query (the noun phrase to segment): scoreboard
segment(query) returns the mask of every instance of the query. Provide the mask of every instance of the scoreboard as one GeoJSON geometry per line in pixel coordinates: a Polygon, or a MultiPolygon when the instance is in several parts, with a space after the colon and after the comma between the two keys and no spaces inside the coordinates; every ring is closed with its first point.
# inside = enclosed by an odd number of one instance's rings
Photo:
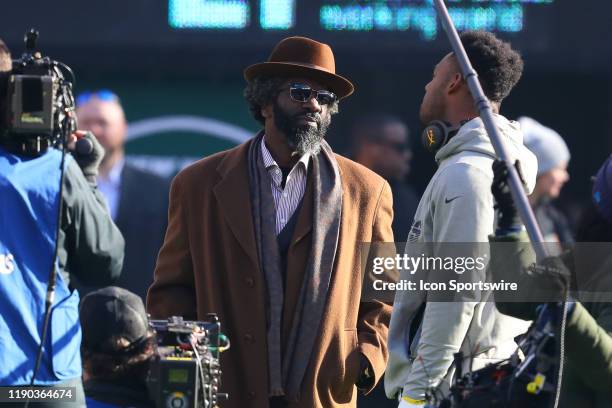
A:
{"type": "MultiPolygon", "coordinates": [[[[425,42],[433,40],[439,35],[440,30],[432,0],[373,0],[369,1],[303,0],[298,8],[297,0],[168,0],[168,25],[175,30],[213,30],[286,31],[302,26],[313,32],[319,31],[326,32],[410,32],[417,33],[420,39],[425,42]]],[[[554,6],[555,0],[452,0],[447,2],[450,14],[458,30],[479,29],[498,32],[519,33],[531,24],[542,24],[531,11],[543,11],[554,6]]]]}
{"type": "MultiPolygon", "coordinates": [[[[60,2],[44,0],[11,0],[0,14],[0,35],[18,54],[23,48],[23,33],[32,26],[41,32],[40,45],[45,50],[74,55],[74,61],[89,60],[98,56],[100,50],[124,58],[104,58],[101,62],[108,65],[126,63],[126,58],[136,62],[150,59],[157,54],[156,64],[169,66],[177,59],[187,58],[199,67],[206,65],[211,58],[225,58],[224,63],[244,64],[268,54],[273,44],[289,35],[304,35],[330,44],[336,50],[358,55],[365,53],[386,56],[409,49],[415,55],[437,53],[447,50],[449,46],[436,14],[433,0],[112,0],[99,1],[64,0],[60,2]]],[[[612,2],[597,0],[445,0],[451,16],[459,31],[481,29],[495,32],[532,59],[534,65],[608,69],[612,60],[612,32],[608,19],[612,12],[612,2]]]]}

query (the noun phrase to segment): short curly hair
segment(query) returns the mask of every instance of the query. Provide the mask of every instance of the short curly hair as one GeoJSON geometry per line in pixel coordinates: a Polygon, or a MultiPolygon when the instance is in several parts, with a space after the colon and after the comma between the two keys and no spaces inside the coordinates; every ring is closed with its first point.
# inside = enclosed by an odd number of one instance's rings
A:
{"type": "Polygon", "coordinates": [[[496,103],[500,103],[510,92],[522,76],[524,63],[519,53],[511,48],[510,44],[499,39],[492,33],[484,31],[465,31],[459,36],[473,67],[478,74],[479,80],[485,94],[489,100],[496,103]]]}
{"type": "MultiPolygon", "coordinates": [[[[248,83],[244,91],[244,96],[249,105],[249,109],[254,119],[263,125],[265,124],[265,119],[261,114],[261,109],[268,104],[273,102],[277,96],[281,86],[288,78],[278,77],[257,77],[248,83]]],[[[330,112],[332,115],[338,113],[338,100],[336,100],[333,105],[330,106],[330,112]]]]}

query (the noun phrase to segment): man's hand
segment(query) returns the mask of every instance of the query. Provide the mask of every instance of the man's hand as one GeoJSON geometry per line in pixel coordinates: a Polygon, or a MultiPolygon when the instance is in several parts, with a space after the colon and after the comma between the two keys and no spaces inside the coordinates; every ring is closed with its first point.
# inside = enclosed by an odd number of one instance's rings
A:
{"type": "Polygon", "coordinates": [[[521,280],[521,292],[525,292],[526,300],[532,302],[537,302],[541,303],[548,302],[556,302],[565,300],[566,293],[570,286],[571,278],[571,273],[560,258],[556,257],[547,257],[537,263],[532,264],[527,270],[526,278],[521,280]]]}
{"type": "Polygon", "coordinates": [[[537,263],[532,264],[527,269],[522,271],[518,285],[518,289],[515,294],[516,298],[514,301],[510,301],[496,302],[496,306],[501,313],[521,319],[526,320],[533,320],[537,315],[537,309],[539,305],[546,303],[554,303],[566,300],[566,292],[570,287],[571,279],[571,272],[565,265],[561,259],[557,257],[547,257],[537,263]]]}
{"type": "Polygon", "coordinates": [[[364,355],[360,353],[360,369],[358,378],[355,385],[362,390],[366,390],[370,388],[373,384],[374,380],[374,375],[373,370],[368,360],[364,355]]]}
{"type": "Polygon", "coordinates": [[[75,159],[88,181],[94,182],[98,174],[98,169],[106,151],[97,140],[95,136],[90,132],[86,131],[76,130],[70,137],[68,148],[72,153],[75,159]]]}
{"type": "MultiPolygon", "coordinates": [[[[499,210],[498,219],[498,224],[497,228],[501,230],[521,228],[522,224],[516,205],[512,197],[509,181],[509,172],[505,162],[499,160],[495,160],[492,165],[494,176],[491,188],[496,204],[495,209],[499,210]]],[[[517,159],[515,163],[515,167],[518,173],[520,179],[524,187],[526,186],[521,170],[520,163],[517,159]]]]}

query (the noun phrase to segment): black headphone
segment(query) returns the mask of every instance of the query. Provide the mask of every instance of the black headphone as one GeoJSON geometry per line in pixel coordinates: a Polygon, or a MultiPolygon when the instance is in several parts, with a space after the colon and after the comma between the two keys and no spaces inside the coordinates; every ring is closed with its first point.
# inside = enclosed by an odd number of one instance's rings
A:
{"type": "Polygon", "coordinates": [[[438,120],[434,120],[425,127],[421,135],[421,139],[423,147],[430,152],[435,153],[451,139],[467,121],[462,121],[458,126],[453,126],[447,122],[438,120]]]}

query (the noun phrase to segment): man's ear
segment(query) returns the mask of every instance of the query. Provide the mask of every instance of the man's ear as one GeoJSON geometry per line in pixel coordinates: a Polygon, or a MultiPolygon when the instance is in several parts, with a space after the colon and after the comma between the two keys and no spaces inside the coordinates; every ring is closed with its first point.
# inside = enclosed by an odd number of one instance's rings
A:
{"type": "Polygon", "coordinates": [[[459,73],[458,72],[453,74],[449,80],[447,87],[447,90],[449,94],[455,93],[461,89],[464,84],[463,76],[459,73]]]}

